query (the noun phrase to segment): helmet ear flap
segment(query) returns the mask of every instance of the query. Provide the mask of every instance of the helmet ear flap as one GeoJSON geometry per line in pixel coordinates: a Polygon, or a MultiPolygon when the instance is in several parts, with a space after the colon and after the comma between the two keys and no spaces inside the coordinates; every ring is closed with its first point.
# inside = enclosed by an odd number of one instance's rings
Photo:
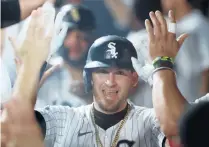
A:
{"type": "Polygon", "coordinates": [[[84,84],[85,88],[85,92],[88,93],[92,90],[92,81],[91,83],[92,77],[90,69],[84,69],[83,74],[84,84]]]}

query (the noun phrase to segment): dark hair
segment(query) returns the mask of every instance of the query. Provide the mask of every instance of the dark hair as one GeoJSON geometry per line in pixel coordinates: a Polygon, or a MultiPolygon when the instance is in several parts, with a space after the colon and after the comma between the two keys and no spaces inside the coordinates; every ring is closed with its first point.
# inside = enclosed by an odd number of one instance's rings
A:
{"type": "Polygon", "coordinates": [[[147,19],[149,19],[149,12],[151,11],[155,11],[157,10],[162,11],[161,0],[134,0],[134,4],[133,9],[136,16],[138,20],[143,22],[147,19]]]}

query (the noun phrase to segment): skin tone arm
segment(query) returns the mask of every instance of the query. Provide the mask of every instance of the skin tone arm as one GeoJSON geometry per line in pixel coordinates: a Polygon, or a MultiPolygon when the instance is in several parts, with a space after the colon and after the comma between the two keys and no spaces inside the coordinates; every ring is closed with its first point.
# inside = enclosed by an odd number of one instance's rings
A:
{"type": "Polygon", "coordinates": [[[202,83],[201,86],[202,84],[200,91],[202,95],[204,95],[209,92],[209,69],[208,69],[204,71],[203,70],[202,77],[202,83]]]}
{"type": "Polygon", "coordinates": [[[23,98],[27,98],[27,100],[31,101],[33,105],[35,104],[35,100],[33,96],[35,96],[37,92],[37,88],[38,86],[37,84],[39,80],[39,76],[41,67],[46,59],[49,53],[50,43],[52,36],[50,36],[51,34],[45,37],[44,32],[44,24],[40,23],[43,16],[40,14],[42,13],[41,8],[39,8],[36,13],[32,13],[33,18],[30,23],[27,33],[27,39],[24,40],[23,44],[19,47],[16,46],[16,52],[21,56],[23,64],[21,66],[18,75],[17,80],[15,84],[14,91],[13,95],[23,98]]]}
{"type": "MultiPolygon", "coordinates": [[[[178,136],[178,131],[177,124],[184,109],[185,105],[187,102],[178,89],[176,83],[175,75],[173,71],[169,70],[161,70],[156,72],[153,76],[153,92],[152,90],[154,108],[162,130],[165,134],[167,138],[171,138],[174,136],[178,136]]],[[[185,34],[181,35],[176,41],[176,34],[168,32],[166,21],[163,16],[159,11],[149,13],[153,24],[153,28],[149,20],[145,21],[146,28],[149,36],[149,51],[150,59],[153,60],[157,57],[162,56],[167,56],[173,58],[175,58],[178,52],[180,47],[183,43],[187,35],[185,34]]],[[[175,18],[173,13],[171,10],[169,13],[169,18],[170,22],[175,22],[175,18]]]]}
{"type": "MultiPolygon", "coordinates": [[[[21,20],[22,20],[28,17],[34,9],[36,9],[42,5],[47,1],[45,0],[32,0],[34,1],[28,0],[19,0],[20,7],[21,13],[21,20]]],[[[49,2],[54,3],[55,3],[56,0],[48,0],[49,2]]]]}
{"type": "Polygon", "coordinates": [[[129,15],[131,10],[120,0],[106,0],[104,1],[106,5],[109,9],[109,10],[114,18],[119,22],[123,21],[123,20],[128,18],[130,17],[129,15]]]}
{"type": "Polygon", "coordinates": [[[44,24],[40,21],[44,16],[42,10],[39,8],[38,10],[34,10],[31,15],[32,16],[26,36],[26,38],[23,42],[19,49],[19,50],[22,55],[23,62],[18,75],[17,80],[15,84],[13,96],[10,100],[3,104],[3,108],[1,116],[1,146],[10,146],[25,147],[29,146],[34,147],[44,147],[43,137],[39,126],[36,120],[34,109],[34,96],[36,93],[38,82],[40,69],[42,65],[47,58],[49,51],[51,38],[53,33],[49,33],[46,37],[44,34],[44,24]]]}

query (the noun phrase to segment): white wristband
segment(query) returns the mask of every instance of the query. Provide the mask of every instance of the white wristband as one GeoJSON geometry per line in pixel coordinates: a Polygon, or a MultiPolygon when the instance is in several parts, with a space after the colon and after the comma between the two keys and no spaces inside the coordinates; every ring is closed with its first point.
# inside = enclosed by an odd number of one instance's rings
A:
{"type": "Polygon", "coordinates": [[[152,73],[152,79],[155,72],[156,74],[157,71],[164,70],[170,70],[174,72],[176,77],[176,73],[172,68],[166,67],[158,67],[160,68],[156,68],[152,73]]]}

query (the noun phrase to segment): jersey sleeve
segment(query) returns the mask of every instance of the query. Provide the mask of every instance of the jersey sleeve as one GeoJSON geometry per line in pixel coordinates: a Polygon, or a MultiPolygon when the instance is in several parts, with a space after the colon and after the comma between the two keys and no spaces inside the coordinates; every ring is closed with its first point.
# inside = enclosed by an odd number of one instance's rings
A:
{"type": "Polygon", "coordinates": [[[63,136],[64,136],[64,132],[67,121],[73,117],[74,113],[74,112],[71,107],[65,106],[47,106],[43,109],[37,109],[37,110],[43,117],[45,122],[45,130],[43,130],[43,128],[41,124],[44,124],[43,122],[39,122],[42,120],[38,120],[40,125],[42,128],[42,132],[45,132],[45,140],[44,138],[45,145],[46,147],[50,147],[55,145],[55,143],[58,144],[60,143],[63,136]]]}
{"type": "Polygon", "coordinates": [[[146,144],[147,142],[147,146],[156,147],[162,147],[164,146],[165,138],[166,140],[164,133],[161,131],[160,126],[153,109],[148,109],[146,108],[143,112],[143,123],[145,131],[145,138],[147,139],[146,144]]]}

